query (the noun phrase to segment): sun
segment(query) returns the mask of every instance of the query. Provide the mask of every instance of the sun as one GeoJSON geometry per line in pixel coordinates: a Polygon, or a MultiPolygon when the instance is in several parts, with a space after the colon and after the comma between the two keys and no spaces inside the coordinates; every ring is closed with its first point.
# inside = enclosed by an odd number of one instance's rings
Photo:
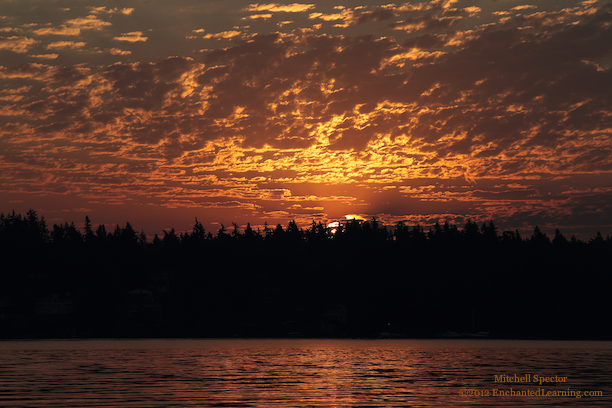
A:
{"type": "MultiPolygon", "coordinates": [[[[329,229],[331,234],[334,235],[341,226],[344,227],[346,224],[346,222],[338,221],[334,221],[327,224],[327,228],[329,229]]],[[[365,221],[365,220],[366,219],[358,215],[352,214],[346,214],[345,217],[346,221],[355,220],[360,221],[358,222],[365,221]]]]}
{"type": "Polygon", "coordinates": [[[337,221],[336,221],[329,223],[327,226],[328,230],[329,228],[332,235],[336,233],[341,224],[337,221]]]}

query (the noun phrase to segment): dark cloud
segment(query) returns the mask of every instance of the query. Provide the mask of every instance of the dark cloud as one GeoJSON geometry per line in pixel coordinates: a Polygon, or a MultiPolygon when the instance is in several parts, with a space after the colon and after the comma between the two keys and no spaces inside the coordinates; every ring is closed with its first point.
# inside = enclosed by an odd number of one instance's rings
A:
{"type": "Polygon", "coordinates": [[[405,30],[409,32],[413,32],[423,30],[431,30],[448,29],[458,24],[462,21],[463,17],[459,16],[442,16],[431,14],[426,14],[418,17],[411,17],[391,24],[387,27],[398,30],[405,30]]]}
{"type": "Polygon", "coordinates": [[[425,50],[429,50],[442,49],[454,36],[455,32],[451,32],[444,34],[423,34],[416,37],[407,39],[402,45],[407,48],[417,48],[425,50]]]}
{"type": "Polygon", "coordinates": [[[395,10],[389,7],[376,7],[366,12],[358,12],[354,15],[357,24],[379,21],[385,21],[394,18],[396,14],[395,10]]]}

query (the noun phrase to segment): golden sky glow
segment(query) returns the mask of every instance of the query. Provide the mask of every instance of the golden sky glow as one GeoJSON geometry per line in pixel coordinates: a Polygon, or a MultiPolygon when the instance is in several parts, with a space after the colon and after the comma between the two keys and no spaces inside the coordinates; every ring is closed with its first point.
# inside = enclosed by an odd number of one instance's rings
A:
{"type": "Polygon", "coordinates": [[[94,223],[131,223],[151,234],[165,229],[190,230],[196,216],[210,230],[236,221],[239,225],[296,221],[305,227],[314,219],[330,223],[351,214],[367,218],[376,216],[386,223],[430,224],[436,221],[497,220],[502,229],[560,228],[564,234],[612,233],[612,3],[601,1],[475,1],[452,0],[390,4],[341,2],[292,3],[206,2],[90,2],[0,1],[0,212],[38,210],[49,222],[82,221],[87,213],[94,223]]]}

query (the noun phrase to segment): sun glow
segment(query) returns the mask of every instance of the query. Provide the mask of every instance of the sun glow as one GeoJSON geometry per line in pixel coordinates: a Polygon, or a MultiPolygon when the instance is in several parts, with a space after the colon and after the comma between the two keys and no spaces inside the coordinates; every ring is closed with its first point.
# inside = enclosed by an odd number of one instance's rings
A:
{"type": "Polygon", "coordinates": [[[335,234],[340,226],[341,225],[340,222],[336,221],[328,224],[327,227],[330,231],[331,234],[335,234]]]}

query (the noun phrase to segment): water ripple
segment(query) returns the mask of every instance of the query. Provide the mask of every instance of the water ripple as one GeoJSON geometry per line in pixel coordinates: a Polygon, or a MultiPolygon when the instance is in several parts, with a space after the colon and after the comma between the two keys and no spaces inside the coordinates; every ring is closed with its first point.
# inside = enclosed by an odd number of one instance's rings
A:
{"type": "Polygon", "coordinates": [[[612,399],[612,348],[608,345],[589,346],[558,342],[546,347],[525,343],[406,341],[300,340],[241,340],[125,341],[27,342],[0,342],[0,406],[17,407],[259,407],[402,407],[497,406],[501,407],[584,406],[610,406],[612,399]],[[524,389],[602,391],[602,397],[461,397],[460,390],[510,390],[524,389]],[[526,374],[567,377],[566,383],[530,384],[504,384],[494,382],[494,376],[526,374]]]}

